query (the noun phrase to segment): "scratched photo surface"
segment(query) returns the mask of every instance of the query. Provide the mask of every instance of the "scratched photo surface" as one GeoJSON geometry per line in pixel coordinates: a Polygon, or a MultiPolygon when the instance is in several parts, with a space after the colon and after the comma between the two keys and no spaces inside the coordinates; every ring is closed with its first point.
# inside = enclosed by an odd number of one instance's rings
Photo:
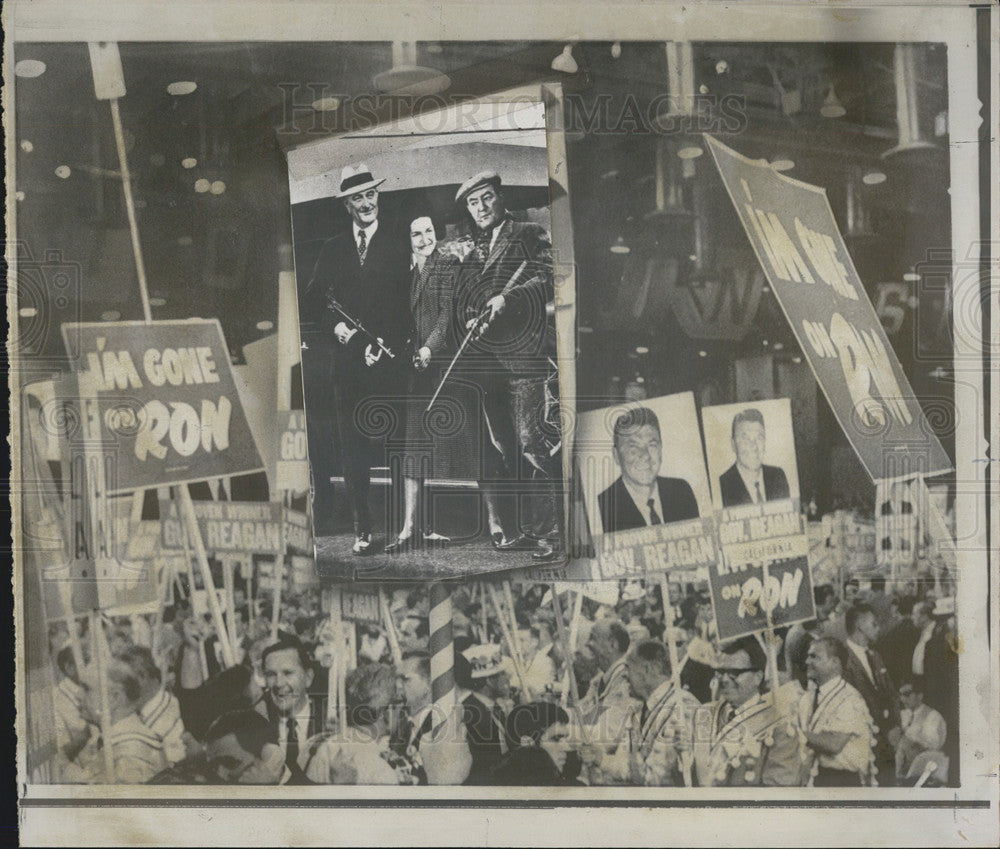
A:
{"type": "Polygon", "coordinates": [[[427,19],[366,23],[331,5],[304,22],[257,1],[246,16],[206,3],[235,29],[195,31],[152,7],[145,28],[36,3],[11,40],[7,103],[12,414],[19,797],[25,834],[46,843],[211,841],[342,842],[623,842],[708,842],[707,816],[735,842],[960,842],[959,829],[988,845],[997,819],[994,573],[987,511],[989,326],[980,289],[989,200],[977,197],[977,99],[989,101],[989,81],[976,78],[974,13],[906,18],[903,10],[856,13],[865,26],[808,12],[670,10],[691,27],[676,34],[641,3],[625,10],[511,10],[508,34],[489,21],[444,40],[427,19]]]}

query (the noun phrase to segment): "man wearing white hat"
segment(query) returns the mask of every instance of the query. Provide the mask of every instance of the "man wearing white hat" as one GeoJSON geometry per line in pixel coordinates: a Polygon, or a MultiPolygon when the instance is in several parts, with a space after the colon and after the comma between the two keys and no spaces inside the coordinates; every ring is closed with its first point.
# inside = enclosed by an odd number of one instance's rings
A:
{"type": "Polygon", "coordinates": [[[366,164],[361,163],[343,168],[337,197],[341,199],[350,218],[350,227],[329,239],[322,247],[303,302],[325,313],[324,330],[335,339],[332,381],[342,466],[355,529],[354,555],[372,554],[372,522],[369,504],[370,469],[373,464],[371,438],[376,435],[365,428],[366,420],[373,419],[374,408],[400,392],[410,318],[408,299],[409,275],[407,241],[402,235],[392,232],[379,221],[379,188],[386,180],[375,178],[366,164]],[[395,356],[389,356],[375,339],[379,339],[395,356]],[[367,335],[351,322],[359,322],[372,335],[367,335]],[[331,298],[339,304],[339,309],[329,307],[331,298]]]}
{"type": "Polygon", "coordinates": [[[506,712],[499,702],[509,696],[510,681],[507,658],[503,657],[499,645],[487,644],[469,647],[463,654],[470,664],[473,691],[463,702],[463,721],[465,725],[472,764],[466,784],[489,784],[491,771],[508,749],[505,730],[506,712]]]}
{"type": "MultiPolygon", "coordinates": [[[[464,260],[454,298],[456,323],[460,333],[481,321],[467,359],[475,362],[473,377],[483,389],[483,405],[491,439],[502,455],[501,463],[488,445],[484,446],[486,465],[483,483],[495,546],[502,550],[534,549],[531,559],[542,564],[564,558],[560,485],[562,466],[555,360],[554,287],[551,242],[544,228],[531,222],[515,222],[506,210],[499,174],[486,170],[465,181],[457,191],[456,202],[465,208],[473,222],[475,247],[464,260]],[[506,534],[492,487],[503,478],[529,482],[521,496],[525,521],[506,534]]],[[[509,527],[513,517],[505,517],[509,527]]]]}

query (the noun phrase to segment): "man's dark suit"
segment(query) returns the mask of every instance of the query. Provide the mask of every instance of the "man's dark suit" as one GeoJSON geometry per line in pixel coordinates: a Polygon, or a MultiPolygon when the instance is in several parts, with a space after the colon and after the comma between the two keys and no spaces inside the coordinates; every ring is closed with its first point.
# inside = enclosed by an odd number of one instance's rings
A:
{"type": "Polygon", "coordinates": [[[878,642],[878,651],[884,659],[891,678],[897,688],[912,676],[912,661],[915,648],[920,639],[921,632],[909,616],[905,616],[889,628],[881,637],[878,642]]]}
{"type": "Polygon", "coordinates": [[[471,343],[462,358],[469,377],[482,387],[484,411],[492,438],[496,440],[502,458],[493,451],[489,438],[483,439],[484,472],[480,483],[488,489],[497,480],[537,481],[528,497],[522,499],[527,514],[519,529],[541,536],[558,537],[561,533],[561,500],[557,492],[562,473],[558,414],[545,419],[545,410],[556,408],[552,401],[558,398],[554,361],[556,354],[554,318],[546,308],[555,300],[551,246],[547,231],[535,223],[515,222],[508,216],[500,222],[493,246],[489,246],[490,233],[480,232],[475,249],[463,260],[454,300],[455,330],[458,338],[464,337],[466,320],[483,312],[489,299],[503,294],[506,305],[481,338],[471,343]]]}
{"type": "MultiPolygon", "coordinates": [[[[614,483],[598,496],[598,500],[604,533],[629,530],[648,526],[647,520],[640,512],[620,476],[614,483]]],[[[699,514],[696,500],[690,485],[683,479],[659,476],[657,480],[660,501],[664,515],[660,517],[663,522],[673,522],[697,518],[699,514]]]]}
{"type": "Polygon", "coordinates": [[[489,708],[473,693],[463,701],[463,720],[466,730],[467,740],[472,760],[471,770],[464,783],[470,785],[491,784],[490,773],[503,756],[502,741],[504,735],[501,718],[494,718],[489,708]]]}
{"type": "MultiPolygon", "coordinates": [[[[310,309],[321,310],[323,332],[333,338],[334,328],[344,317],[326,307],[329,296],[335,298],[347,313],[384,341],[396,356],[393,360],[384,355],[372,368],[365,365],[364,352],[370,340],[358,331],[345,346],[334,342],[333,385],[341,458],[356,534],[371,532],[371,521],[369,503],[370,469],[373,464],[371,438],[390,435],[376,431],[382,422],[396,420],[396,415],[384,416],[371,407],[401,393],[404,371],[410,357],[406,344],[412,322],[408,300],[409,249],[405,234],[396,233],[382,220],[368,243],[365,262],[361,264],[352,226],[327,241],[320,251],[305,297],[310,309]]],[[[305,403],[308,411],[310,388],[323,391],[324,387],[307,387],[305,403]]]]}
{"type": "Polygon", "coordinates": [[[870,650],[868,659],[875,679],[869,678],[861,662],[854,652],[848,646],[848,662],[842,677],[861,694],[878,729],[875,748],[876,764],[883,778],[894,769],[894,751],[888,740],[888,732],[900,724],[900,716],[896,696],[896,688],[881,656],[876,650],[870,650]]]}
{"type": "MultiPolygon", "coordinates": [[[[719,481],[723,505],[726,507],[753,503],[753,499],[747,489],[735,463],[720,476],[719,481]]],[[[764,487],[764,500],[769,501],[779,500],[788,498],[790,494],[788,482],[784,471],[779,467],[767,465],[762,465],[762,472],[764,487]]]]}

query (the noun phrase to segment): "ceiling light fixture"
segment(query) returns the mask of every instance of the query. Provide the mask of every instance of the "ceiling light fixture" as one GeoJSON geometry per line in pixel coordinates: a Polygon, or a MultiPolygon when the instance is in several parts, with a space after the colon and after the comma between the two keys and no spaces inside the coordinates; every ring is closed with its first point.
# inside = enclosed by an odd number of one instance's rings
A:
{"type": "Polygon", "coordinates": [[[150,297],[149,302],[150,306],[155,307],[161,307],[165,306],[167,302],[165,298],[161,297],[150,297]]]}
{"type": "Polygon", "coordinates": [[[624,237],[619,236],[616,240],[610,247],[610,252],[616,254],[624,255],[630,253],[630,247],[625,242],[624,237]]]}
{"type": "Polygon", "coordinates": [[[183,96],[193,93],[197,88],[197,84],[192,81],[177,81],[168,84],[167,91],[170,95],[177,96],[183,96]]]}
{"type": "Polygon", "coordinates": [[[211,185],[210,181],[204,178],[200,178],[194,182],[194,188],[195,192],[200,193],[204,193],[209,191],[211,185]]]}
{"type": "Polygon", "coordinates": [[[20,142],[20,147],[23,152],[28,153],[32,152],[34,148],[32,142],[26,139],[25,139],[20,142]]]}
{"type": "Polygon", "coordinates": [[[820,114],[826,118],[838,118],[842,117],[846,114],[846,110],[839,100],[837,96],[833,85],[831,85],[828,93],[820,109],[820,114]]]}
{"type": "Polygon", "coordinates": [[[568,74],[575,74],[578,70],[578,65],[572,54],[572,44],[566,44],[560,54],[554,58],[551,64],[552,70],[568,74]]]}
{"type": "Polygon", "coordinates": [[[316,111],[335,111],[340,108],[341,102],[340,98],[331,96],[327,96],[318,99],[312,102],[311,106],[316,111]]]}
{"type": "Polygon", "coordinates": [[[20,317],[25,318],[31,318],[37,316],[38,312],[37,307],[21,307],[18,312],[20,317]]]}
{"type": "Polygon", "coordinates": [[[616,41],[611,45],[610,51],[612,58],[617,59],[621,58],[622,49],[620,41],[616,41]]]}
{"type": "Polygon", "coordinates": [[[226,185],[224,181],[220,180],[215,180],[210,185],[210,192],[215,195],[219,195],[223,194],[226,190],[226,185]]]}
{"type": "Polygon", "coordinates": [[[789,157],[780,153],[775,159],[771,161],[770,166],[772,169],[778,172],[782,172],[790,170],[795,167],[795,162],[789,157]]]}
{"type": "Polygon", "coordinates": [[[261,331],[268,331],[273,329],[273,322],[269,320],[263,320],[256,323],[256,328],[261,331]]]}
{"type": "Polygon", "coordinates": [[[46,69],[46,64],[40,60],[30,59],[26,59],[17,62],[14,69],[15,75],[22,78],[35,78],[43,74],[46,69]]]}
{"type": "Polygon", "coordinates": [[[863,175],[862,182],[866,185],[872,186],[881,184],[887,180],[887,176],[884,172],[876,170],[871,170],[863,175]]]}
{"type": "Polygon", "coordinates": [[[392,46],[392,69],[377,74],[372,80],[374,87],[380,92],[411,96],[432,95],[442,92],[451,85],[451,78],[437,69],[416,65],[416,43],[407,41],[393,41],[392,46]]]}
{"type": "Polygon", "coordinates": [[[54,173],[61,179],[66,179],[70,177],[72,172],[68,165],[61,165],[56,168],[54,173]]]}
{"type": "Polygon", "coordinates": [[[182,158],[181,163],[182,167],[189,170],[194,168],[197,166],[198,160],[193,157],[187,157],[183,159],[182,158]]]}

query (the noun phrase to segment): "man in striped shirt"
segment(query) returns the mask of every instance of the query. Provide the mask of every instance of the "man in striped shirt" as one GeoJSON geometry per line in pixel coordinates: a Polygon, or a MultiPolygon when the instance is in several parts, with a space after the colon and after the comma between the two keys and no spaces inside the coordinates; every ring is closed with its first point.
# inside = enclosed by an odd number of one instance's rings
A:
{"type": "MultiPolygon", "coordinates": [[[[103,740],[103,746],[111,750],[111,775],[107,771],[106,756],[97,744],[91,747],[86,759],[88,766],[86,780],[91,783],[143,784],[167,767],[161,739],[140,719],[137,711],[141,704],[140,684],[129,666],[120,660],[111,659],[102,671],[106,681],[107,723],[107,739],[103,740]]],[[[82,677],[82,707],[85,715],[94,725],[101,727],[102,700],[100,679],[96,666],[91,663],[82,677]]]]}
{"type": "Polygon", "coordinates": [[[165,756],[171,765],[183,760],[187,754],[186,738],[178,700],[161,685],[161,674],[150,650],[146,647],[133,645],[121,652],[117,657],[129,666],[140,687],[140,706],[138,713],[141,720],[161,741],[165,756]]]}
{"type": "Polygon", "coordinates": [[[679,747],[694,710],[701,704],[691,693],[674,688],[668,650],[664,643],[649,638],[635,645],[627,655],[626,672],[633,695],[642,700],[643,705],[637,722],[633,726],[629,772],[631,783],[642,786],[668,786],[681,784],[681,768],[679,747]]]}
{"type": "Polygon", "coordinates": [[[764,651],[753,637],[747,637],[725,645],[715,666],[715,677],[718,684],[719,699],[696,709],[693,720],[693,751],[695,776],[699,786],[794,786],[799,784],[802,772],[798,738],[792,718],[781,712],[772,695],[762,693],[767,660],[764,651]]]}

